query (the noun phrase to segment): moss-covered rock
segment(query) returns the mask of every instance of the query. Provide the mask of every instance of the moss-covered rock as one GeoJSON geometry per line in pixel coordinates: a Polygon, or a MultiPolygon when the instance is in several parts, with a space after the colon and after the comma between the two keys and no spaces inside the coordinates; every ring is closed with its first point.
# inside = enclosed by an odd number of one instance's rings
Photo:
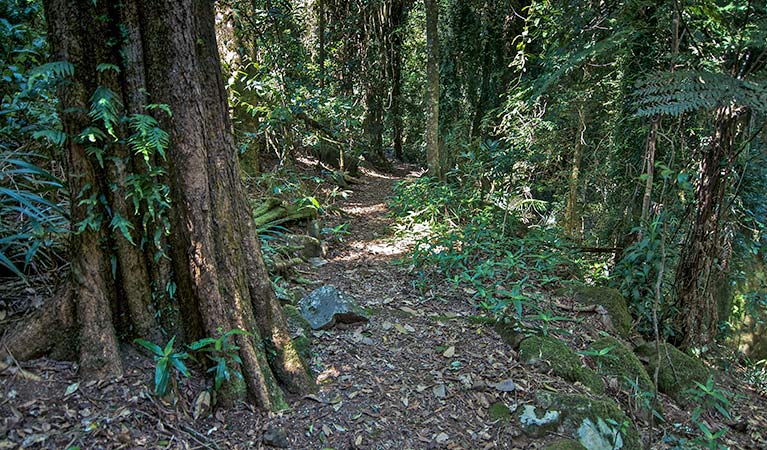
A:
{"type": "Polygon", "coordinates": [[[576,440],[561,440],[552,443],[546,446],[544,450],[588,450],[576,440]]]}
{"type": "Polygon", "coordinates": [[[555,410],[559,412],[561,420],[558,430],[563,433],[577,439],[586,448],[592,450],[611,449],[638,450],[642,448],[639,434],[630,420],[615,401],[610,399],[602,400],[596,400],[584,395],[576,395],[541,393],[536,397],[539,407],[549,411],[555,410]]]}
{"type": "MultiPolygon", "coordinates": [[[[674,398],[677,402],[686,403],[690,400],[690,396],[686,393],[686,390],[696,387],[695,382],[705,384],[710,374],[708,370],[700,359],[687,355],[669,343],[661,343],[660,348],[660,368],[658,374],[658,389],[674,398]]],[[[650,373],[654,373],[658,362],[658,357],[654,343],[648,343],[637,348],[636,353],[649,359],[650,373]]]]}
{"type": "Polygon", "coordinates": [[[632,389],[631,384],[627,382],[627,379],[634,383],[644,392],[654,392],[654,387],[653,382],[645,368],[635,354],[624,344],[620,341],[612,337],[604,337],[590,344],[592,349],[598,352],[608,348],[610,349],[606,355],[596,357],[600,373],[615,377],[621,382],[623,386],[630,390],[632,389]]]}
{"type": "Polygon", "coordinates": [[[527,364],[540,365],[551,369],[554,374],[571,382],[580,382],[595,393],[604,393],[604,384],[601,378],[592,370],[582,364],[580,357],[563,342],[551,336],[532,336],[522,341],[519,350],[519,354],[522,361],[527,364]]]}
{"type": "Polygon", "coordinates": [[[600,305],[606,309],[613,327],[618,334],[623,337],[628,337],[632,326],[632,319],[629,312],[625,298],[617,290],[610,288],[574,284],[560,290],[560,295],[572,295],[577,302],[587,305],[600,305]]]}
{"type": "Polygon", "coordinates": [[[520,327],[516,321],[508,318],[496,321],[493,327],[504,342],[513,348],[517,349],[526,336],[525,330],[520,327]]]}

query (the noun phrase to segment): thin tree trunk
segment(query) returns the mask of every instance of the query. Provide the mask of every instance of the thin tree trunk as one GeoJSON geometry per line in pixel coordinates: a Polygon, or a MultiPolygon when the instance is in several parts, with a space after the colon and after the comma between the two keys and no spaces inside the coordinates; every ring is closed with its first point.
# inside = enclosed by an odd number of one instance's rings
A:
{"type": "Polygon", "coordinates": [[[429,175],[436,178],[444,178],[443,158],[441,152],[439,140],[439,100],[440,94],[439,61],[438,22],[438,2],[434,0],[424,0],[426,12],[426,36],[427,58],[427,99],[426,132],[427,162],[429,175]]]}
{"type": "Polygon", "coordinates": [[[569,183],[568,198],[566,208],[566,229],[569,236],[574,238],[580,235],[579,231],[580,225],[580,217],[578,213],[577,199],[582,158],[584,141],[584,136],[586,129],[585,119],[583,109],[579,107],[578,112],[579,122],[574,147],[573,159],[569,183]]]}
{"type": "Polygon", "coordinates": [[[403,128],[402,105],[402,80],[403,42],[404,26],[407,19],[407,10],[404,4],[404,0],[393,0],[391,26],[392,26],[391,47],[391,108],[393,132],[393,148],[395,157],[400,161],[404,161],[403,146],[403,128]]]}

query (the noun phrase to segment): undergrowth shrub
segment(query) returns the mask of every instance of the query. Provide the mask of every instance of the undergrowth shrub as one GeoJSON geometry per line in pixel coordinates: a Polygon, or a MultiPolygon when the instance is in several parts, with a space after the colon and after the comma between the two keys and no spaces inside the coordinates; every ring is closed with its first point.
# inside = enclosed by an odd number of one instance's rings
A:
{"type": "Polygon", "coordinates": [[[493,314],[499,319],[511,315],[528,320],[549,316],[539,304],[539,291],[542,286],[558,283],[562,278],[579,277],[582,263],[556,229],[543,227],[539,225],[527,226],[520,217],[520,211],[499,207],[490,194],[483,194],[471,180],[463,180],[459,185],[427,178],[396,184],[390,206],[396,221],[395,228],[400,235],[414,238],[411,253],[401,262],[415,268],[420,278],[419,285],[424,288],[429,284],[431,271],[436,271],[455,287],[472,296],[478,307],[493,314]],[[534,316],[525,315],[532,312],[534,316]]]}

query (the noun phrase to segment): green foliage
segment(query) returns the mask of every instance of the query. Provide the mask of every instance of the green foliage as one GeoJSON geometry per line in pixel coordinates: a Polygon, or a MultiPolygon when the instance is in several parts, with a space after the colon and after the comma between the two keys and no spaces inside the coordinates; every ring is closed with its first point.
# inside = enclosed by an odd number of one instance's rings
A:
{"type": "Polygon", "coordinates": [[[0,263],[22,279],[26,279],[26,271],[33,263],[40,264],[40,268],[53,267],[59,262],[57,254],[61,249],[61,236],[66,235],[68,223],[64,201],[57,201],[64,184],[50,172],[30,161],[40,161],[45,162],[45,158],[38,155],[0,151],[0,170],[3,175],[0,179],[0,263]]]}
{"type": "Polygon", "coordinates": [[[730,393],[717,387],[712,376],[710,376],[705,384],[695,381],[695,387],[687,390],[686,392],[693,400],[696,405],[692,413],[691,420],[698,428],[702,435],[692,442],[711,450],[727,447],[720,443],[720,440],[728,430],[727,426],[715,431],[712,430],[707,422],[701,419],[701,415],[705,412],[710,411],[717,411],[722,418],[729,420],[731,419],[730,409],[732,405],[729,399],[730,393]]]}
{"type": "Polygon", "coordinates": [[[53,94],[57,83],[73,74],[72,65],[61,61],[45,63],[48,56],[40,3],[5,0],[0,3],[0,74],[0,179],[0,265],[25,281],[28,274],[44,272],[63,265],[68,229],[68,200],[59,162],[59,150],[66,140],[55,111],[56,105],[53,94]]]}
{"type": "Polygon", "coordinates": [[[240,347],[235,344],[234,336],[241,335],[252,337],[252,334],[242,330],[234,329],[226,332],[215,338],[204,338],[190,344],[189,348],[195,351],[204,353],[208,359],[213,362],[213,366],[207,370],[213,373],[214,377],[214,390],[219,391],[224,383],[231,380],[232,375],[241,380],[243,379],[241,372],[235,368],[243,363],[238,353],[240,347]]]}
{"type": "MultiPolygon", "coordinates": [[[[634,242],[625,250],[611,277],[611,284],[616,287],[628,301],[629,308],[632,314],[636,319],[636,330],[646,336],[652,338],[654,334],[653,310],[655,306],[656,296],[655,288],[663,257],[661,245],[662,222],[655,221],[642,233],[642,239],[634,242]]],[[[657,316],[662,338],[674,334],[668,319],[674,316],[676,311],[673,306],[673,302],[668,300],[665,294],[660,300],[657,316]]],[[[662,293],[666,294],[666,285],[662,293]]],[[[637,228],[637,233],[643,230],[637,228]]]]}
{"type": "Polygon", "coordinates": [[[397,219],[395,227],[401,235],[414,240],[414,247],[405,263],[415,268],[425,286],[431,283],[432,269],[442,274],[452,285],[473,297],[477,306],[499,317],[512,316],[544,334],[554,331],[553,324],[568,320],[538,307],[538,291],[532,287],[533,281],[541,285],[556,284],[574,264],[565,240],[559,238],[555,230],[535,228],[527,231],[522,223],[530,212],[524,206],[500,205],[497,199],[504,196],[489,193],[484,196],[474,187],[480,184],[465,171],[459,184],[445,183],[426,178],[398,184],[389,205],[397,219]]]}
{"type": "Polygon", "coordinates": [[[152,355],[156,364],[154,382],[154,389],[156,394],[160,396],[164,396],[168,394],[169,386],[176,390],[177,379],[179,375],[186,377],[190,376],[189,371],[183,361],[191,357],[187,352],[179,352],[174,348],[175,336],[170,339],[164,348],[146,340],[142,339],[135,339],[134,342],[140,345],[149,351],[152,355]]]}
{"type": "Polygon", "coordinates": [[[735,105],[737,107],[746,107],[756,112],[767,113],[767,83],[758,81],[749,81],[736,78],[726,74],[687,71],[658,72],[639,83],[635,94],[637,98],[638,115],[648,117],[659,115],[680,116],[701,109],[713,109],[719,106],[735,105]]]}

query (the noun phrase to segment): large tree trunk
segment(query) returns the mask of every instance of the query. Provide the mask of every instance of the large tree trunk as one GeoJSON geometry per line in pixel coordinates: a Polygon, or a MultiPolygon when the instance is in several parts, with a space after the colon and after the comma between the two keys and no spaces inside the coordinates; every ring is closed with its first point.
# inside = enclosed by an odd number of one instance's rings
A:
{"type": "Polygon", "coordinates": [[[424,0],[426,12],[426,36],[427,58],[427,101],[426,132],[427,162],[429,175],[441,179],[444,175],[443,160],[439,144],[439,100],[440,94],[439,61],[438,24],[439,3],[435,0],[424,0]]]}
{"type": "MultiPolygon", "coordinates": [[[[244,387],[233,383],[223,395],[231,399],[251,394],[263,408],[278,409],[286,406],[278,378],[290,391],[302,392],[311,388],[311,380],[287,332],[283,313],[272,291],[241,182],[215,40],[213,2],[128,0],[118,3],[108,2],[45,0],[53,60],[65,60],[74,65],[76,78],[62,87],[60,96],[62,122],[70,137],[68,144],[69,182],[74,227],[84,224],[72,237],[72,292],[77,320],[68,322],[79,327],[79,355],[83,376],[121,375],[122,368],[117,335],[158,339],[161,330],[155,320],[157,294],[174,293],[166,304],[176,306],[180,323],[165,325],[189,342],[204,336],[215,336],[232,329],[247,330],[251,335],[236,335],[242,366],[233,368],[244,374],[244,387]],[[173,117],[153,112],[169,135],[167,162],[157,153],[146,160],[124,144],[135,131],[116,121],[112,133],[108,122],[88,113],[94,91],[107,88],[115,95],[110,101],[120,119],[145,110],[147,93],[149,103],[169,105],[173,117]],[[170,231],[166,248],[156,248],[146,229],[162,229],[147,214],[150,205],[143,198],[137,212],[125,205],[125,199],[137,195],[126,181],[147,174],[147,165],[154,171],[150,186],[167,181],[172,208],[166,210],[170,231]],[[171,259],[172,275],[168,290],[150,275],[168,271],[158,269],[157,251],[171,259]],[[101,128],[105,136],[92,142],[81,134],[87,128],[101,128]],[[135,225],[127,233],[112,225],[118,215],[135,225]],[[263,347],[268,343],[277,353],[269,362],[263,347]],[[161,168],[167,176],[156,175],[161,168]]],[[[51,347],[51,343],[40,342],[22,358],[51,347]]],[[[7,337],[12,348],[16,337],[24,333],[7,337]]],[[[60,330],[52,330],[48,337],[53,339],[60,330]]]]}
{"type": "Polygon", "coordinates": [[[677,316],[676,324],[681,334],[678,338],[682,346],[686,348],[704,346],[712,342],[716,336],[720,319],[718,312],[718,296],[727,280],[730,257],[730,239],[724,229],[726,211],[725,198],[728,183],[727,166],[731,161],[744,120],[749,115],[744,111],[729,105],[717,109],[714,135],[710,143],[704,150],[701,161],[700,178],[696,192],[696,209],[693,223],[687,235],[676,273],[675,285],[677,293],[677,301],[680,312],[677,316]]]}

